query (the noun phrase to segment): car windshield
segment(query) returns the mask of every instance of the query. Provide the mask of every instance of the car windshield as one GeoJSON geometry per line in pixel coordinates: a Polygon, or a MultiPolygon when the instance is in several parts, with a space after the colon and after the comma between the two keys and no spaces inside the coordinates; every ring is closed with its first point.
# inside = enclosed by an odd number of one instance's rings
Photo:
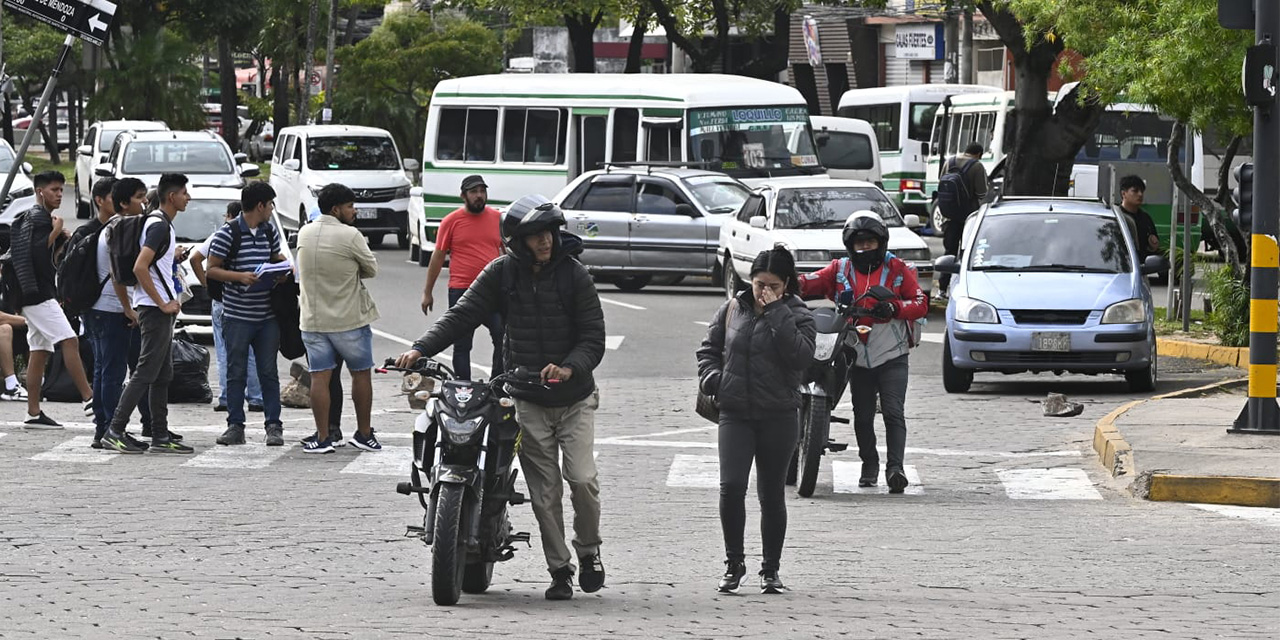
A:
{"type": "Polygon", "coordinates": [[[347,136],[345,137],[313,137],[308,140],[307,153],[307,165],[309,169],[320,171],[372,170],[395,170],[400,168],[400,162],[392,139],[384,136],[347,136]]]}
{"type": "Polygon", "coordinates": [[[697,202],[707,211],[711,213],[731,213],[737,211],[750,194],[749,190],[739,182],[718,176],[703,176],[686,179],[685,181],[697,202]]]}
{"type": "Polygon", "coordinates": [[[1095,215],[1047,212],[987,215],[974,236],[970,251],[969,265],[971,270],[1035,271],[1123,273],[1132,271],[1130,255],[1122,229],[1115,218],[1095,215]]]}
{"type": "Polygon", "coordinates": [[[840,228],[853,213],[863,210],[870,210],[878,213],[888,227],[900,227],[905,225],[897,210],[882,192],[873,187],[813,187],[782,189],[777,195],[773,228],[784,229],[821,228],[840,228]]]}
{"type": "Polygon", "coordinates": [[[185,210],[173,220],[174,232],[179,242],[203,242],[209,235],[223,224],[227,207],[231,200],[215,199],[192,199],[188,204],[185,210]]]}
{"type": "Polygon", "coordinates": [[[211,141],[139,141],[128,145],[125,151],[121,171],[127,175],[173,173],[192,174],[234,174],[232,158],[223,143],[211,141]]]}
{"type": "Polygon", "coordinates": [[[778,170],[821,169],[814,146],[807,107],[802,106],[776,106],[768,107],[706,109],[689,110],[690,157],[696,161],[709,163],[717,169],[735,175],[758,175],[764,172],[785,173],[778,170]]]}
{"type": "Polygon", "coordinates": [[[101,134],[98,147],[100,152],[109,152],[112,147],[117,136],[125,130],[110,130],[104,129],[101,134]]]}

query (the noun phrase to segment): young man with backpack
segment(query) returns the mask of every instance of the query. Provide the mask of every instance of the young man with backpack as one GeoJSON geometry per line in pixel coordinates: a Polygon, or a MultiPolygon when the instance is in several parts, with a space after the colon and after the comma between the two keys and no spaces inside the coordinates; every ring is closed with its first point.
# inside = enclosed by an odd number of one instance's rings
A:
{"type": "Polygon", "coordinates": [[[508,370],[518,368],[540,372],[545,388],[512,387],[521,434],[520,466],[525,474],[552,584],[544,593],[548,600],[566,600],[572,598],[573,555],[565,539],[562,494],[567,481],[574,511],[572,543],[580,566],[579,587],[589,594],[604,586],[605,570],[601,558],[599,481],[593,455],[595,413],[600,399],[592,374],[604,356],[605,326],[599,298],[587,269],[573,257],[581,251],[582,240],[562,230],[565,220],[562,210],[542,196],[521,197],[504,212],[501,227],[508,253],[487,264],[459,301],[398,359],[398,366],[409,367],[421,357],[435,355],[501,311],[505,320],[504,362],[508,370]]]}
{"type": "MultiPolygon", "coordinates": [[[[984,151],[981,144],[973,142],[966,147],[963,155],[954,156],[945,163],[937,190],[938,208],[946,219],[944,230],[944,254],[954,256],[958,255],[967,217],[980,207],[987,194],[988,179],[984,165],[980,161],[984,151]]],[[[939,275],[938,298],[947,298],[951,276],[948,272],[939,275]]]]}
{"type": "Polygon", "coordinates": [[[83,409],[86,415],[93,415],[92,392],[83,368],[77,336],[57,298],[56,273],[52,251],[56,242],[65,236],[62,218],[52,214],[61,204],[66,177],[58,171],[47,171],[36,175],[33,180],[37,205],[17,216],[13,225],[11,247],[12,263],[20,288],[19,313],[26,319],[30,351],[27,371],[28,407],[25,427],[29,429],[62,429],[61,425],[44,414],[40,407],[41,391],[46,364],[55,347],[61,352],[64,364],[83,400],[83,409]]]}
{"type": "Polygon", "coordinates": [[[184,286],[176,268],[185,258],[185,250],[178,248],[172,222],[191,200],[186,187],[188,180],[183,174],[166,173],[161,176],[157,192],[161,203],[159,212],[138,216],[125,216],[112,222],[107,240],[113,279],[119,283],[133,286],[131,301],[141,333],[141,347],[138,366],[121,395],[109,428],[102,440],[104,445],[121,453],[142,453],[142,449],[124,437],[125,428],[133,411],[146,396],[149,403],[152,421],[150,452],[191,454],[194,450],[170,435],[168,428],[168,390],[172,375],[172,347],[175,321],[181,307],[177,299],[184,286]]]}

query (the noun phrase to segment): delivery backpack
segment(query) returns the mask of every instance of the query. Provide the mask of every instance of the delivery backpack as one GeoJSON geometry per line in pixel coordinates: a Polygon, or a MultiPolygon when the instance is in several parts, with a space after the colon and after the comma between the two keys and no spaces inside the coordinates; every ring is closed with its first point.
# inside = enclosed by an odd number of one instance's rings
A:
{"type": "Polygon", "coordinates": [[[110,277],[99,279],[97,270],[98,242],[104,227],[76,239],[65,251],[56,273],[56,288],[57,298],[66,314],[73,317],[90,310],[97,302],[105,285],[110,277]]]}
{"type": "Polygon", "coordinates": [[[975,195],[972,194],[964,177],[968,170],[979,160],[970,158],[962,167],[957,167],[958,157],[947,162],[950,170],[939,179],[939,184],[936,191],[937,197],[938,209],[947,219],[954,220],[962,219],[978,208],[975,195]]]}

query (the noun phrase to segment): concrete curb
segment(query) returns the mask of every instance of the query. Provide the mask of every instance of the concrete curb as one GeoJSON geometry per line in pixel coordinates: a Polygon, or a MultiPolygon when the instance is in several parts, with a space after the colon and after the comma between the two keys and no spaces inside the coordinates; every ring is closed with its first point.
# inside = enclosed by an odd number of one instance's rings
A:
{"type": "MultiPolygon", "coordinates": [[[[1243,506],[1280,508],[1280,478],[1266,478],[1223,476],[1187,476],[1147,472],[1133,485],[1136,494],[1149,500],[1222,504],[1243,506]]],[[[1132,476],[1137,473],[1133,450],[1115,425],[1116,420],[1135,407],[1157,400],[1192,396],[1233,386],[1245,385],[1249,382],[1247,377],[1223,381],[1195,388],[1176,391],[1126,403],[1107,414],[1095,424],[1093,447],[1102,466],[1115,478],[1132,476]]]]}
{"type": "Polygon", "coordinates": [[[1161,356],[1206,360],[1216,363],[1239,368],[1247,368],[1249,364],[1249,348],[1236,348],[1157,337],[1157,353],[1161,356]]]}

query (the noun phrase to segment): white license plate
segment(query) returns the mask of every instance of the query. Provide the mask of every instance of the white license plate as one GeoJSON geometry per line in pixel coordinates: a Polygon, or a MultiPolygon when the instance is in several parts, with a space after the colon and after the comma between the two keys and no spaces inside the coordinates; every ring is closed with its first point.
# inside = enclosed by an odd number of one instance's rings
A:
{"type": "Polygon", "coordinates": [[[378,210],[374,209],[356,209],[356,219],[369,220],[377,219],[378,215],[378,210]]]}
{"type": "Polygon", "coordinates": [[[1033,332],[1032,337],[1031,350],[1036,351],[1059,352],[1069,352],[1071,348],[1070,334],[1062,332],[1033,332]]]}

